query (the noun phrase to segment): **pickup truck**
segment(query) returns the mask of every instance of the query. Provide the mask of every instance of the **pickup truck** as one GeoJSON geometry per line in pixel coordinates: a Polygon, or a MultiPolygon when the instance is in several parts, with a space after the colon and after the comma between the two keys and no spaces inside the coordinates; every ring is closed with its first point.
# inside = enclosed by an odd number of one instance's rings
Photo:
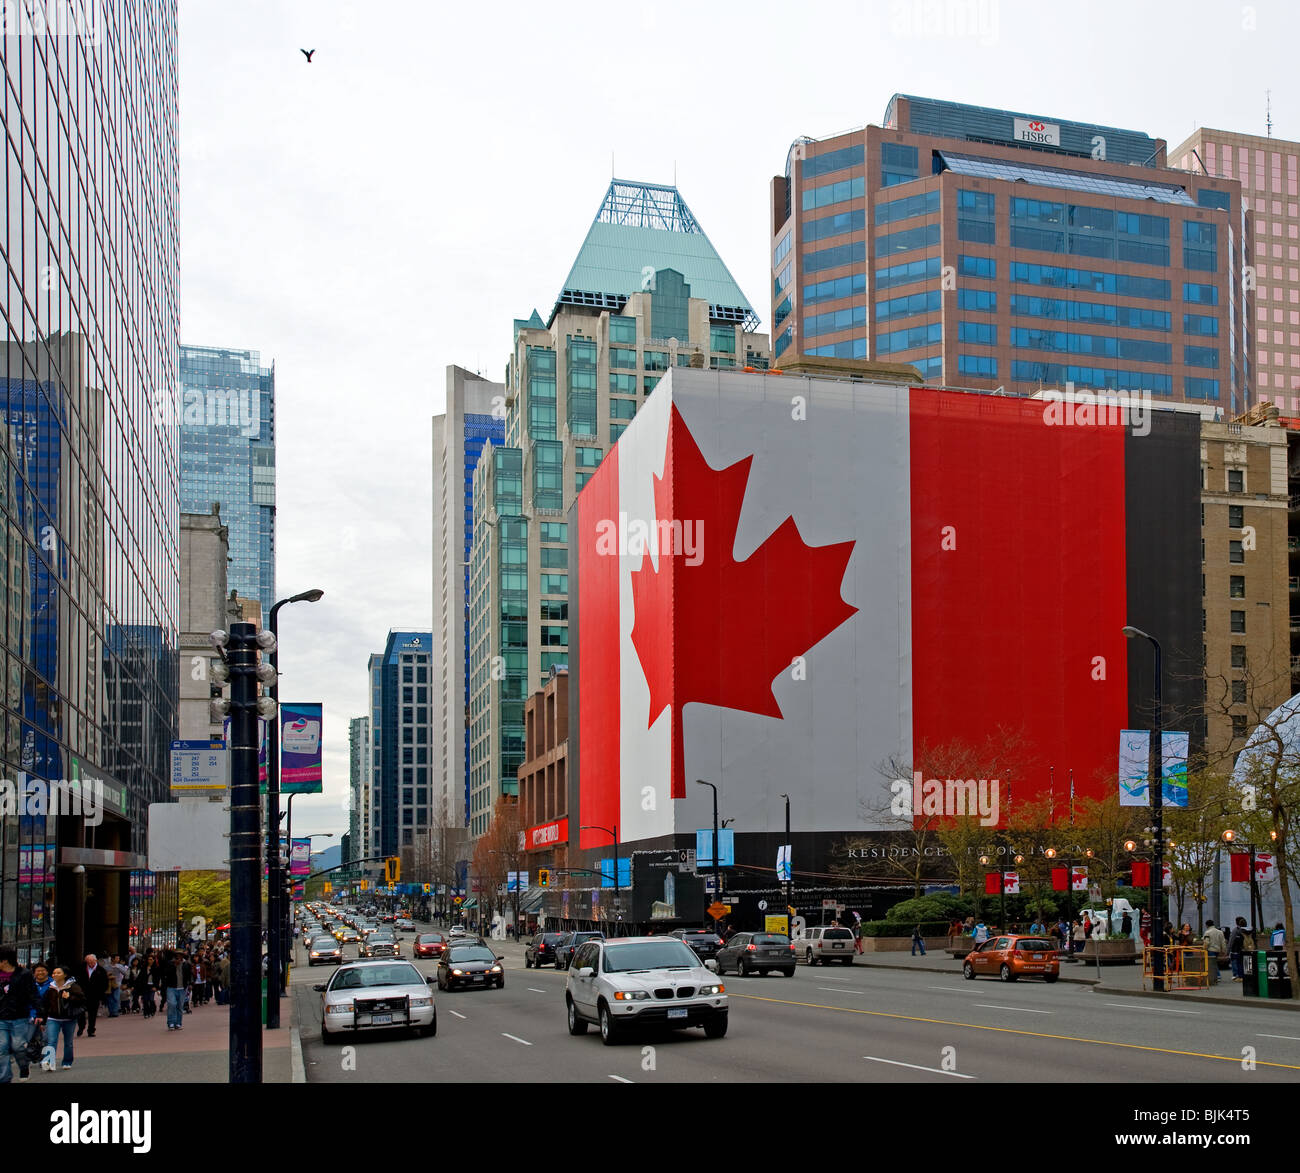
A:
{"type": "Polygon", "coordinates": [[[808,926],[793,942],[797,956],[811,966],[820,962],[824,964],[832,959],[846,965],[852,965],[855,949],[853,933],[849,928],[836,926],[808,926]]]}

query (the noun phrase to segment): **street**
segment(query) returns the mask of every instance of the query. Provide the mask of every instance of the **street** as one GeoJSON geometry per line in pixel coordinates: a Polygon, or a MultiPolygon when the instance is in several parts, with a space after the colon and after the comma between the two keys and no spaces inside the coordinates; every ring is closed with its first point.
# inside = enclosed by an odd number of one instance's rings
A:
{"type": "MultiPolygon", "coordinates": [[[[1152,999],[1106,996],[1074,983],[963,981],[955,962],[951,975],[866,967],[798,967],[794,977],[725,977],[731,1004],[729,1033],[722,1040],[707,1040],[700,1030],[638,1036],[606,1048],[595,1031],[573,1038],[566,1027],[563,971],[524,968],[522,943],[492,942],[506,969],[506,988],[435,994],[439,1034],[430,1040],[377,1033],[323,1046],[319,1026],[319,996],[312,987],[329,979],[334,967],[295,966],[291,984],[308,1082],[809,1082],[948,1083],[973,1081],[1245,1084],[1294,1083],[1300,1074],[1300,1022],[1292,1015],[1248,1006],[1157,1006],[1152,999]]],[[[435,974],[436,961],[416,961],[422,973],[435,974]]],[[[403,938],[403,956],[410,958],[410,935],[403,938]]]]}

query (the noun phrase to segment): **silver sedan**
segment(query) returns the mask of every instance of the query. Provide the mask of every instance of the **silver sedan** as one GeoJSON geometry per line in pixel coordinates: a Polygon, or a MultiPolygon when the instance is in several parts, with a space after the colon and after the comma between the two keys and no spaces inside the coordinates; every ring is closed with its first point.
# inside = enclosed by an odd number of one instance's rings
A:
{"type": "Polygon", "coordinates": [[[336,1035],[372,1029],[414,1029],[426,1037],[436,1035],[437,1025],[433,992],[430,986],[434,979],[424,977],[410,962],[376,960],[347,963],[341,966],[328,983],[314,986],[321,995],[321,1023],[322,1039],[327,1040],[336,1035]]]}

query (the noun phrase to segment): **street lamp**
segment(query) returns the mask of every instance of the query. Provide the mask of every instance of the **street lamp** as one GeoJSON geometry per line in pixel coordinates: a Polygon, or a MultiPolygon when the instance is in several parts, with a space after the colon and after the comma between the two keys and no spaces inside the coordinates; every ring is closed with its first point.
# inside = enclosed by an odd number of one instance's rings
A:
{"type": "Polygon", "coordinates": [[[793,879],[792,858],[792,846],[790,840],[790,799],[788,794],[784,793],[780,795],[785,801],[785,836],[784,843],[787,853],[785,864],[787,878],[785,884],[785,890],[786,912],[789,919],[787,923],[790,939],[793,940],[794,932],[793,925],[792,888],[793,879]]]}
{"type": "MultiPolygon", "coordinates": [[[[713,857],[715,888],[715,902],[719,902],[722,890],[720,880],[719,845],[718,794],[716,784],[703,780],[697,780],[697,784],[709,786],[713,792],[713,857]]],[[[717,918],[714,918],[716,924],[717,918]]]]}
{"type": "Polygon", "coordinates": [[[268,659],[272,670],[267,684],[276,710],[269,717],[267,744],[267,814],[266,819],[268,878],[268,960],[266,1005],[267,1009],[266,1029],[278,1029],[280,1025],[280,1002],[282,961],[284,953],[283,924],[280,907],[284,882],[279,860],[280,782],[278,684],[278,613],[281,607],[298,602],[317,602],[323,595],[323,590],[313,589],[276,602],[271,608],[268,625],[272,638],[268,659]]]}
{"type": "MultiPolygon", "coordinates": [[[[1256,853],[1261,847],[1253,843],[1242,843],[1237,841],[1236,832],[1230,829],[1222,832],[1222,839],[1224,843],[1246,849],[1248,853],[1250,876],[1250,915],[1252,935],[1258,936],[1263,929],[1262,899],[1257,887],[1257,876],[1255,864],[1256,853]]],[[[1277,837],[1277,831],[1271,830],[1270,837],[1274,842],[1277,837]]]]}
{"type": "Polygon", "coordinates": [[[1163,993],[1166,987],[1164,977],[1164,925],[1165,917],[1163,883],[1164,849],[1163,818],[1163,780],[1161,767],[1162,711],[1161,678],[1161,646],[1155,638],[1135,626],[1127,625],[1121,631],[1127,639],[1144,638],[1150,642],[1154,650],[1154,707],[1152,741],[1148,767],[1149,787],[1154,818],[1155,864],[1151,872],[1149,902],[1151,906],[1152,926],[1151,940],[1154,950],[1152,972],[1152,989],[1163,993]]]}
{"type": "Polygon", "coordinates": [[[616,930],[615,935],[621,935],[621,914],[620,910],[621,898],[621,890],[619,882],[619,859],[618,855],[619,839],[618,826],[616,822],[611,829],[596,825],[581,825],[580,830],[596,830],[611,835],[613,842],[613,848],[614,852],[613,863],[615,895],[615,918],[616,930]]]}

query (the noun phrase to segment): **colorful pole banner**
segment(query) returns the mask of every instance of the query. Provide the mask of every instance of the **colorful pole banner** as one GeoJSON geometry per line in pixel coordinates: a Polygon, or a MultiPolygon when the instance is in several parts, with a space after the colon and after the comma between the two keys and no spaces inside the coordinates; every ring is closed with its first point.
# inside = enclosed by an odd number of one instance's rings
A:
{"type": "Polygon", "coordinates": [[[292,842],[291,859],[291,875],[295,877],[304,877],[310,874],[310,852],[311,842],[310,838],[304,839],[295,838],[292,842]]]}
{"type": "Polygon", "coordinates": [[[1088,890],[1088,869],[1085,867],[1074,867],[1072,870],[1072,890],[1078,892],[1084,892],[1088,890]]]}
{"type": "Polygon", "coordinates": [[[1141,807],[1150,805],[1148,780],[1149,774],[1150,732],[1143,730],[1122,730],[1120,736],[1119,763],[1119,798],[1121,807],[1141,807]]]}
{"type": "Polygon", "coordinates": [[[323,716],[321,703],[286,703],[281,703],[281,792],[285,794],[323,794],[321,743],[323,716]]]}
{"type": "Polygon", "coordinates": [[[1010,895],[1015,895],[1020,893],[1019,873],[1015,872],[1005,872],[1004,893],[1010,895]]]}
{"type": "MultiPolygon", "coordinates": [[[[258,717],[259,739],[259,750],[258,759],[260,792],[265,795],[267,786],[267,748],[266,719],[258,717]]],[[[231,747],[230,718],[226,716],[223,727],[223,737],[227,748],[231,747]]]]}
{"type": "Polygon", "coordinates": [[[1189,743],[1189,734],[1184,732],[1163,732],[1161,749],[1162,799],[1164,805],[1184,809],[1188,806],[1187,766],[1189,743]]]}

